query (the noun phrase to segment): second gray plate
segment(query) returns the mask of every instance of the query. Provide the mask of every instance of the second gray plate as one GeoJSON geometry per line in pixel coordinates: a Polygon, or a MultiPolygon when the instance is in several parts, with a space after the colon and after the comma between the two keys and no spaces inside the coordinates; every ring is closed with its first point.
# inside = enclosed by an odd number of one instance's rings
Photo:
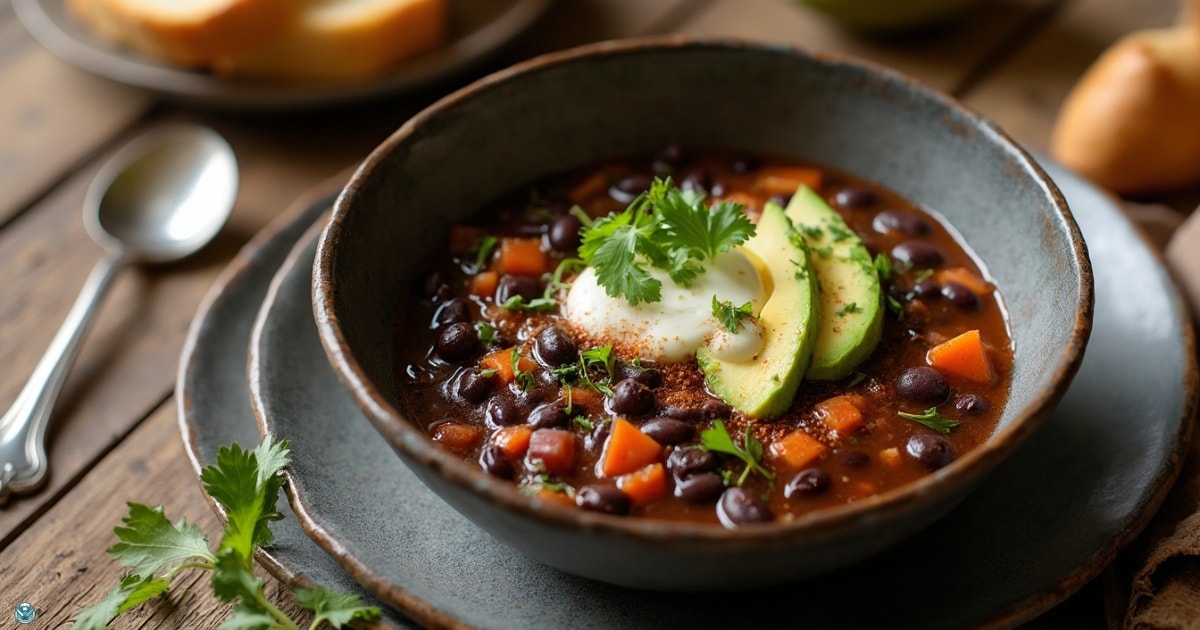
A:
{"type": "Polygon", "coordinates": [[[950,515],[907,543],[846,570],[778,588],[735,595],[739,605],[714,605],[711,595],[663,594],[626,590],[566,575],[530,560],[491,539],[432,494],[412,475],[355,407],[326,362],[311,316],[310,281],[316,231],[301,240],[274,282],[256,326],[251,363],[253,402],[263,430],[291,441],[296,461],[289,472],[288,494],[307,534],[378,598],[427,624],[514,628],[559,627],[599,629],[753,627],[802,612],[806,627],[948,628],[1013,625],[1042,613],[1096,576],[1145,525],[1179,471],[1197,382],[1188,316],[1168,274],[1125,217],[1105,196],[1057,166],[1047,165],[1072,206],[1089,245],[1096,276],[1096,319],[1088,354],[1069,393],[1042,429],[950,515]]]}

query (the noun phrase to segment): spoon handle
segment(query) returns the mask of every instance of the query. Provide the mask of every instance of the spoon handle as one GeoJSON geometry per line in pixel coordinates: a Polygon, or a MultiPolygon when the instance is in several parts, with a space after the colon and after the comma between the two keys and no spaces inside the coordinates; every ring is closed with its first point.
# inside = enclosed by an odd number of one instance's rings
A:
{"type": "Polygon", "coordinates": [[[44,442],[45,431],[53,406],[82,340],[90,327],[102,298],[124,261],[120,256],[110,254],[100,261],[92,270],[65,320],[10,409],[0,419],[0,504],[12,494],[33,491],[44,481],[48,465],[44,442]]]}

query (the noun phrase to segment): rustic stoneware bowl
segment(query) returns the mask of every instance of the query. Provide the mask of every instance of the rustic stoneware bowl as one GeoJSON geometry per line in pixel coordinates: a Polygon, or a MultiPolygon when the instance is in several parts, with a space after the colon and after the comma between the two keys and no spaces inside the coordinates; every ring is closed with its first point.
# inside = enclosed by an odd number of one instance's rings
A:
{"type": "Polygon", "coordinates": [[[1034,161],[991,122],[893,72],[855,60],[775,46],[731,42],[662,38],[598,44],[536,59],[489,76],[445,98],[411,119],[367,158],[341,194],[317,250],[313,282],[314,309],[321,341],[336,372],[368,419],[407,465],[437,494],[500,541],[567,572],[625,586],[680,590],[748,588],[804,577],[852,563],[912,535],[950,510],[992,469],[1031,434],[1064,393],[1080,364],[1091,327],[1093,294],[1091,270],[1080,233],[1059,192],[1034,161]],[[880,183],[946,218],[970,245],[999,286],[1008,312],[1015,349],[1011,394],[996,432],[984,445],[917,483],[859,502],[814,513],[794,521],[729,530],[719,527],[607,516],[532,498],[435,445],[407,416],[396,391],[392,351],[393,323],[422,263],[443,241],[448,228],[497,196],[543,175],[611,157],[650,152],[671,142],[793,155],[851,172],[880,183]]]}

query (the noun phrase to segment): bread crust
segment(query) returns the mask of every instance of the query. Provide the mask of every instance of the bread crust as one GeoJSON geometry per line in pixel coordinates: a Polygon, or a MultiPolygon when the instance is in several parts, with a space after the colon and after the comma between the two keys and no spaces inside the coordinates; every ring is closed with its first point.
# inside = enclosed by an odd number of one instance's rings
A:
{"type": "Polygon", "coordinates": [[[1051,153],[1061,163],[1096,183],[1121,194],[1136,195],[1174,190],[1200,183],[1200,30],[1188,24],[1173,28],[1142,31],[1127,36],[1104,53],[1082,77],[1061,107],[1052,138],[1051,153]]]}

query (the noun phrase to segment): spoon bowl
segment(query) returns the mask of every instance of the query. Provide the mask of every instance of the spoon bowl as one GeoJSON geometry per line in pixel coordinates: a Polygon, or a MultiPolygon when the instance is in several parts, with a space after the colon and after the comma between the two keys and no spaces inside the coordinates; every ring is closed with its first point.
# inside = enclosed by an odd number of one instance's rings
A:
{"type": "Polygon", "coordinates": [[[85,197],[84,222],[88,233],[107,253],[95,266],[58,332],[10,409],[0,419],[0,504],[13,493],[30,492],[41,486],[49,469],[43,440],[54,403],[80,345],[116,272],[129,263],[166,263],[186,257],[203,247],[220,231],[232,211],[238,184],[236,161],[229,144],[211,129],[190,125],[167,126],[140,137],[118,151],[98,173],[85,197]]]}

